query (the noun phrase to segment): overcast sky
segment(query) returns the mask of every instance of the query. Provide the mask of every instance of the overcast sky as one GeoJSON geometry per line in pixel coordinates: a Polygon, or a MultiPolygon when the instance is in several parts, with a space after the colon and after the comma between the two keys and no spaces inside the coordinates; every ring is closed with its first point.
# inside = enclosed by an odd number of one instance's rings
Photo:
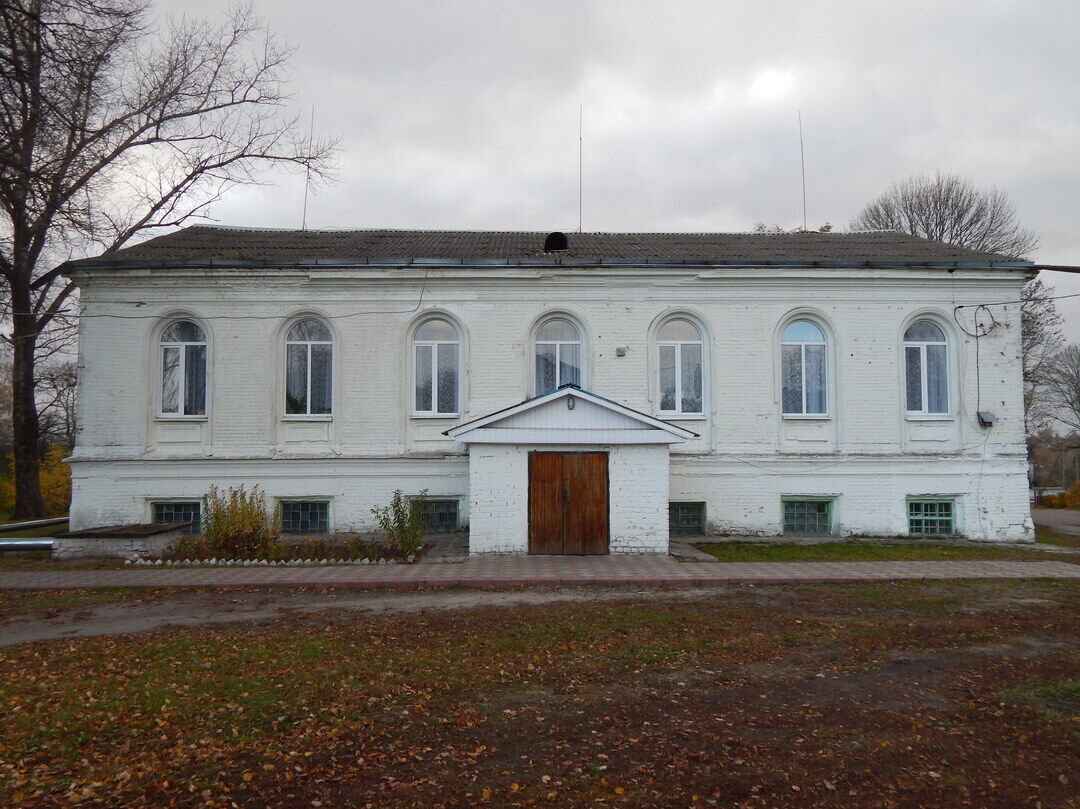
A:
{"type": "MultiPolygon", "coordinates": [[[[978,183],[1009,191],[1025,225],[1040,234],[1039,262],[1080,265],[1080,3],[1075,0],[873,0],[722,2],[717,0],[412,2],[408,0],[255,0],[255,10],[294,47],[292,90],[305,115],[314,105],[316,131],[342,137],[341,181],[309,200],[308,227],[523,229],[572,229],[578,225],[578,114],[584,106],[584,229],[589,230],[745,231],[758,222],[792,227],[802,224],[797,109],[802,111],[805,136],[808,224],[846,227],[850,217],[895,179],[936,170],[962,173],[978,183]]],[[[284,176],[274,186],[235,190],[212,211],[220,223],[274,227],[300,226],[303,191],[300,180],[284,176]]],[[[161,8],[214,17],[218,0],[171,0],[161,8]]],[[[1080,298],[1059,301],[1071,340],[1080,340],[1080,298]]],[[[1080,292],[1080,276],[1052,275],[1060,294],[1080,292]]]]}

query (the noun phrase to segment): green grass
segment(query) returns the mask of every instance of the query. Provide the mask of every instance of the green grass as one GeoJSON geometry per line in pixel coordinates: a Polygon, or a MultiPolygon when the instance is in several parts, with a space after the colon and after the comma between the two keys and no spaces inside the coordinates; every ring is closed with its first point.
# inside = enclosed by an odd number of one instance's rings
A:
{"type": "Polygon", "coordinates": [[[699,543],[694,546],[723,562],[829,561],[908,561],[989,560],[1062,560],[1041,552],[1018,549],[987,548],[909,543],[899,544],[875,544],[864,542],[833,542],[816,544],[728,542],[724,543],[699,543]]]}
{"type": "Polygon", "coordinates": [[[124,560],[115,558],[60,559],[54,561],[49,550],[37,550],[33,551],[17,551],[0,553],[0,572],[9,571],[35,571],[113,569],[122,569],[126,566],[124,560]]]}
{"type": "Polygon", "coordinates": [[[1080,720],[1080,679],[1065,678],[1048,680],[1031,680],[1003,690],[1001,694],[1003,699],[1033,704],[1051,718],[1075,722],[1080,720]]]}
{"type": "Polygon", "coordinates": [[[1080,548],[1080,537],[1072,536],[1066,536],[1055,532],[1048,528],[1041,526],[1036,526],[1036,542],[1038,543],[1054,545],[1073,548],[1080,548]]]}
{"type": "Polygon", "coordinates": [[[156,598],[174,592],[169,589],[117,587],[86,589],[29,591],[19,590],[0,590],[0,618],[22,615],[29,615],[51,610],[69,608],[82,608],[123,601],[156,598]]]}

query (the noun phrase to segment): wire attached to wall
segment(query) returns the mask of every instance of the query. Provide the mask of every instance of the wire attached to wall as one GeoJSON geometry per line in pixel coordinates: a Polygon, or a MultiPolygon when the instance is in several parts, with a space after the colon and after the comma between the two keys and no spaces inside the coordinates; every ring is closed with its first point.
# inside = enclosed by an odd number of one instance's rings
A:
{"type": "MultiPolygon", "coordinates": [[[[320,315],[323,319],[332,320],[343,319],[366,315],[393,314],[411,314],[417,312],[423,304],[428,280],[428,272],[425,271],[417,301],[413,306],[407,309],[393,310],[388,309],[357,311],[332,315],[320,315]]],[[[140,320],[147,319],[158,320],[167,315],[158,314],[130,315],[107,313],[80,313],[60,312],[53,316],[59,318],[85,319],[104,318],[127,320],[140,320]]],[[[233,315],[199,315],[197,319],[206,321],[225,320],[281,320],[281,315],[233,315]]],[[[140,301],[133,305],[144,305],[140,301]]]]}

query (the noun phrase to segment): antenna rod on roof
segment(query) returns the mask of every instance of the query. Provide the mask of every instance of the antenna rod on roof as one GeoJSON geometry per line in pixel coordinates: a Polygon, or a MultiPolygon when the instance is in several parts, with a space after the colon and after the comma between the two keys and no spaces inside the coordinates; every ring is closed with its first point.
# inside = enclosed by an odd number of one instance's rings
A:
{"type": "Polygon", "coordinates": [[[579,221],[578,232],[582,233],[582,210],[583,188],[583,162],[582,158],[583,150],[583,104],[579,106],[579,221]]]}
{"type": "Polygon", "coordinates": [[[798,110],[798,125],[800,152],[802,191],[803,232],[807,230],[806,197],[806,187],[805,164],[801,110],[798,110]]]}
{"type": "MultiPolygon", "coordinates": [[[[310,162],[306,165],[302,217],[302,230],[306,230],[306,223],[307,207],[311,173],[310,162]]],[[[308,155],[309,161],[311,156],[313,141],[314,106],[312,106],[310,118],[309,133],[308,155]]]]}

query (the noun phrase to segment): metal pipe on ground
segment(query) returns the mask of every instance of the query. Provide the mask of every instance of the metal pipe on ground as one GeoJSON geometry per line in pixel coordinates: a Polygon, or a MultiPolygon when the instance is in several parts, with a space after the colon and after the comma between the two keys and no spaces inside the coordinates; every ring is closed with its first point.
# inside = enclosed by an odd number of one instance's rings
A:
{"type": "Polygon", "coordinates": [[[8,552],[44,550],[52,550],[53,540],[49,538],[43,538],[39,539],[0,539],[0,552],[8,552]]]}

